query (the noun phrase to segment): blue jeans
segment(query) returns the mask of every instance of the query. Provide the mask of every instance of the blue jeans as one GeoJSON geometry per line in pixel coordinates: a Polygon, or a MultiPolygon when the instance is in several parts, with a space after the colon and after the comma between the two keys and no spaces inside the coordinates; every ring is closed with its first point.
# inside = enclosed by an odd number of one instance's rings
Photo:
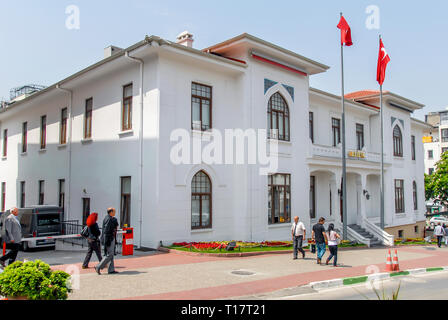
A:
{"type": "Polygon", "coordinates": [[[336,266],[337,266],[338,247],[339,246],[329,246],[330,254],[329,259],[328,257],[328,261],[329,263],[334,256],[334,260],[333,265],[336,266]]]}
{"type": "Polygon", "coordinates": [[[321,260],[324,255],[326,251],[326,244],[324,243],[316,243],[317,254],[317,258],[321,260]]]}

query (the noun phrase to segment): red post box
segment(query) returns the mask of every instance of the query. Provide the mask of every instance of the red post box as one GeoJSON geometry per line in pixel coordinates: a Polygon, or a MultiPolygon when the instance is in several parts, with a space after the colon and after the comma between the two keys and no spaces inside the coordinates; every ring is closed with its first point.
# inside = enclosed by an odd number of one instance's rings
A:
{"type": "Polygon", "coordinates": [[[123,236],[122,241],[122,256],[126,256],[133,255],[134,244],[133,239],[133,228],[123,228],[124,233],[121,235],[123,236]]]}

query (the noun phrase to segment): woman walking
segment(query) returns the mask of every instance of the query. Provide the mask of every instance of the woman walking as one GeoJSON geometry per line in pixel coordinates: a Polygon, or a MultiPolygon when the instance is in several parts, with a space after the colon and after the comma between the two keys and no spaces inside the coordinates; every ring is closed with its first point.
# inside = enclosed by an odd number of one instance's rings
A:
{"type": "Polygon", "coordinates": [[[83,269],[87,269],[92,255],[94,250],[99,261],[103,260],[102,259],[101,251],[100,236],[101,233],[97,223],[98,217],[98,213],[91,213],[87,219],[86,224],[88,228],[88,232],[89,234],[87,239],[88,243],[88,251],[82,266],[83,269]]]}
{"type": "Polygon", "coordinates": [[[333,263],[333,267],[337,267],[338,244],[338,239],[340,239],[340,235],[335,231],[334,230],[334,224],[330,224],[328,228],[328,245],[330,253],[330,255],[326,262],[326,265],[328,265],[332,259],[333,258],[334,258],[333,263]]]}

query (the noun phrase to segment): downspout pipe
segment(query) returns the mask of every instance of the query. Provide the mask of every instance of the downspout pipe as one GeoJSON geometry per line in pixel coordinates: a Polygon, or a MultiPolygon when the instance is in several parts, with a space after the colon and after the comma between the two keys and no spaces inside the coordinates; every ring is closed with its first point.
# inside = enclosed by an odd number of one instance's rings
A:
{"type": "Polygon", "coordinates": [[[130,56],[128,51],[125,52],[125,57],[131,61],[136,62],[140,64],[140,86],[139,90],[140,102],[139,101],[140,107],[140,114],[139,137],[139,196],[138,200],[139,220],[139,248],[143,247],[142,246],[142,237],[143,229],[142,231],[143,210],[142,206],[143,190],[143,127],[144,123],[143,118],[143,80],[144,80],[143,76],[144,62],[142,59],[130,56]]]}
{"type": "Polygon", "coordinates": [[[67,215],[66,220],[69,220],[71,209],[71,183],[72,161],[72,113],[73,95],[73,91],[68,89],[63,88],[62,89],[58,83],[56,86],[57,90],[58,89],[69,94],[69,98],[68,117],[69,120],[68,123],[69,128],[68,133],[68,182],[67,187],[68,185],[67,196],[68,194],[67,201],[67,215]]]}

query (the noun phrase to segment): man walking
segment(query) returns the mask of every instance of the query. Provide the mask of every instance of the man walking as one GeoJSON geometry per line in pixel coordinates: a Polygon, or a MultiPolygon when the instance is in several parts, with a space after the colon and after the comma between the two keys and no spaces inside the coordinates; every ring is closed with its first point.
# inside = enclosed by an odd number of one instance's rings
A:
{"type": "Polygon", "coordinates": [[[114,267],[114,259],[115,251],[116,237],[118,226],[118,222],[115,217],[116,211],[114,208],[110,208],[107,210],[107,214],[103,222],[101,239],[101,243],[105,248],[105,256],[97,266],[95,266],[95,269],[98,274],[101,274],[101,270],[108,264],[108,274],[118,274],[114,267]]]}
{"type": "Polygon", "coordinates": [[[11,265],[16,260],[18,252],[20,248],[22,237],[22,232],[20,223],[17,217],[19,213],[18,209],[14,207],[10,211],[10,215],[6,218],[5,222],[5,237],[4,241],[6,242],[6,247],[11,250],[5,255],[0,258],[0,264],[3,268],[6,266],[5,262],[8,258],[11,265]]]}
{"type": "Polygon", "coordinates": [[[322,257],[323,257],[326,251],[327,236],[324,228],[325,218],[321,217],[318,223],[313,226],[312,234],[312,238],[315,242],[316,243],[317,255],[317,264],[321,264],[322,257]]]}
{"type": "Polygon", "coordinates": [[[302,257],[305,258],[305,252],[302,247],[306,234],[306,230],[304,224],[301,222],[299,222],[299,218],[297,215],[294,219],[294,222],[291,229],[292,234],[292,238],[294,250],[293,259],[297,261],[298,251],[302,252],[302,257]]]}
{"type": "Polygon", "coordinates": [[[437,237],[438,247],[441,248],[442,242],[443,239],[446,234],[444,229],[441,225],[441,223],[437,223],[439,224],[435,227],[434,234],[437,237]]]}

